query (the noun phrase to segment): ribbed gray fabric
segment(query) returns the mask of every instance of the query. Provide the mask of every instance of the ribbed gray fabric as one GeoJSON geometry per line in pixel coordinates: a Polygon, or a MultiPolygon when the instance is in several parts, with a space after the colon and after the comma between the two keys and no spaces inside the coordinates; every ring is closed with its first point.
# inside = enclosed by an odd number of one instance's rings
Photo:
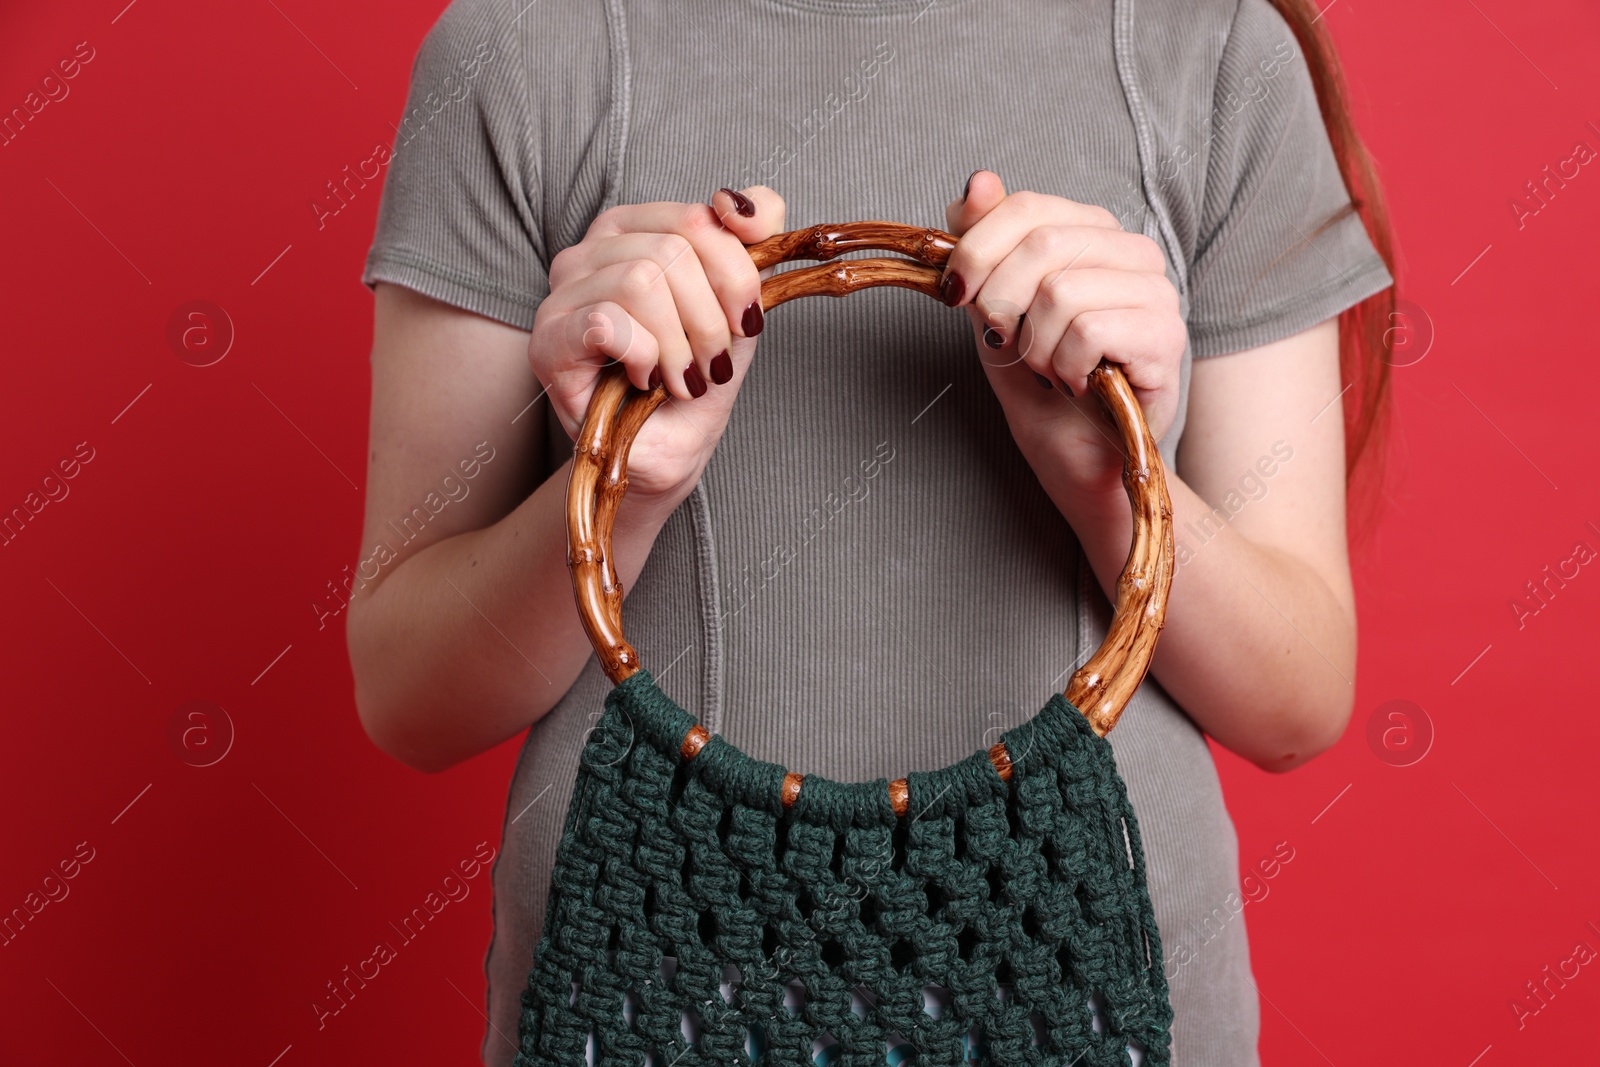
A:
{"type": "MultiPolygon", "coordinates": [[[[718,186],[768,183],[787,197],[790,227],[871,218],[936,225],[973,168],[995,169],[1013,190],[1031,189],[1104,205],[1164,245],[1190,328],[1192,358],[1243,350],[1306,329],[1389,284],[1389,276],[1353,216],[1308,239],[1347,200],[1292,35],[1265,0],[677,0],[455,0],[422,45],[364,279],[391,281],[527,330],[547,286],[544,268],[607,205],[655,200],[704,201],[718,186]]],[[[871,290],[843,301],[803,300],[772,312],[726,434],[693,496],[668,522],[626,604],[628,632],[667,693],[751,755],[839,779],[888,777],[956,762],[1036,711],[1101,640],[1108,611],[1068,528],[1017,451],[977,359],[965,315],[903,290],[871,290]]],[[[1183,1066],[1255,1064],[1258,1014],[1239,899],[1236,840],[1204,737],[1152,679],[1110,737],[1140,821],[1176,1013],[1173,1061],[1183,1066]]],[[[509,792],[503,851],[497,861],[485,1063],[507,1064],[579,747],[610,686],[593,660],[564,700],[529,731],[509,792]]],[[[571,442],[547,419],[553,466],[563,463],[571,442]]],[[[1182,415],[1160,446],[1170,464],[1183,428],[1182,415]]]]}

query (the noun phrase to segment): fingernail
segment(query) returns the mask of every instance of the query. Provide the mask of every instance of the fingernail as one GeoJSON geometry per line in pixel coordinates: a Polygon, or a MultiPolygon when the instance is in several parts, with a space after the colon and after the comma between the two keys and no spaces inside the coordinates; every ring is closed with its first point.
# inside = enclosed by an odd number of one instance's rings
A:
{"type": "Polygon", "coordinates": [[[958,273],[952,271],[946,275],[940,284],[940,299],[947,306],[954,307],[960,304],[965,294],[965,282],[958,273]]]}
{"type": "Polygon", "coordinates": [[[648,387],[652,391],[660,387],[662,380],[661,373],[659,367],[653,367],[650,372],[647,383],[648,387]]]}
{"type": "Polygon", "coordinates": [[[1075,391],[1070,386],[1063,382],[1062,387],[1063,389],[1069,397],[1075,397],[1075,391]]]}
{"type": "Polygon", "coordinates": [[[707,385],[697,366],[692,363],[684,370],[683,378],[686,386],[693,398],[700,398],[707,390],[707,385]]]}
{"type": "Polygon", "coordinates": [[[983,336],[984,343],[991,349],[1001,349],[1004,345],[1004,338],[1000,331],[992,326],[990,326],[985,329],[983,336]]]}
{"type": "Polygon", "coordinates": [[[712,382],[719,385],[728,383],[733,378],[733,368],[730,353],[725,350],[711,361],[710,368],[712,382]]]}
{"type": "Polygon", "coordinates": [[[1049,378],[1035,371],[1034,376],[1037,382],[1045,389],[1053,389],[1053,386],[1049,378]]]}
{"type": "Polygon", "coordinates": [[[742,329],[745,337],[753,337],[759,334],[764,327],[764,317],[759,300],[753,302],[745,309],[742,319],[742,329]]]}
{"type": "Polygon", "coordinates": [[[979,169],[972,172],[967,180],[960,200],[965,203],[970,192],[970,187],[972,179],[981,171],[979,169]]]}
{"type": "Polygon", "coordinates": [[[720,191],[728,194],[734,203],[735,209],[740,216],[748,218],[754,216],[756,212],[756,206],[749,197],[733,189],[724,187],[720,191]]]}

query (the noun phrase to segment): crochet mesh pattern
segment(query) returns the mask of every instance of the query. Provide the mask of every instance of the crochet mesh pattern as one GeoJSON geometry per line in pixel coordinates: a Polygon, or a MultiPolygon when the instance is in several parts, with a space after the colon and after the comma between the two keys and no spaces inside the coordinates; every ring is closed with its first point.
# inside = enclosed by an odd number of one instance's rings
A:
{"type": "Polygon", "coordinates": [[[750,758],[717,736],[689,761],[679,746],[695,722],[642,669],[615,687],[585,747],[556,860],[543,930],[522,1000],[517,1067],[635,1067],[750,1065],[753,1046],[763,1067],[812,1067],[814,1048],[836,1045],[841,1067],[884,1067],[886,1043],[911,1045],[918,1065],[962,1065],[970,1034],[982,1037],[992,1062],[1010,1067],[1106,1067],[1130,1063],[1128,1043],[1138,1041],[1150,1067],[1169,1065],[1171,1009],[1136,820],[1108,744],[1059,693],[1031,721],[1003,736],[1014,766],[1010,782],[1002,781],[984,751],[939,771],[910,774],[908,814],[893,814],[885,781],[844,784],[809,775],[787,812],[780,798],[784,768],[750,758]],[[945,1001],[935,1015],[924,1006],[929,987],[945,1001]],[[1104,1026],[1093,1027],[1089,998],[1096,997],[1104,1026]]]}

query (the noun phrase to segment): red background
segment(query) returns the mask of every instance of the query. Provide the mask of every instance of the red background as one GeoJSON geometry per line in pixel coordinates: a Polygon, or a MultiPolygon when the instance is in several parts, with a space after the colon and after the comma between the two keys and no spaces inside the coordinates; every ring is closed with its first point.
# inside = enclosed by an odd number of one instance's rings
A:
{"type": "MultiPolygon", "coordinates": [[[[486,871],[320,1032],[310,1004],[481,843],[497,848],[515,742],[439,776],[420,776],[376,752],[357,724],[340,618],[321,631],[310,605],[356,556],[362,497],[372,299],[358,280],[380,193],[374,182],[319,233],[309,203],[330,179],[392,137],[414,51],[443,0],[374,4],[98,0],[83,4],[9,5],[0,22],[0,110],[8,112],[84,39],[96,54],[0,155],[5,388],[0,389],[0,509],[10,511],[85,440],[95,456],[0,553],[5,630],[0,915],[22,905],[83,841],[94,856],[0,952],[0,1062],[92,1064],[476,1063],[489,913],[486,871]],[[179,361],[165,336],[175,308],[197,298],[222,305],[238,333],[225,359],[202,369],[179,361]],[[220,763],[192,767],[168,734],[176,709],[194,699],[221,705],[236,736],[220,763]]],[[[1600,167],[1586,166],[1520,227],[1508,201],[1581,140],[1600,149],[1599,17],[1589,4],[1466,0],[1395,5],[1339,0],[1326,13],[1352,76],[1360,122],[1382,166],[1400,237],[1404,290],[1436,333],[1427,357],[1396,372],[1398,420],[1389,508],[1358,565],[1363,650],[1355,720],[1341,745],[1298,772],[1274,778],[1218,753],[1247,868],[1287,841],[1295,854],[1245,910],[1262,1000],[1264,1062],[1511,1064],[1589,1049],[1600,1001],[1600,966],[1585,966],[1519,1026],[1510,1001],[1582,942],[1600,950],[1593,697],[1600,567],[1587,565],[1520,628],[1510,600],[1581,542],[1600,549],[1600,498],[1594,476],[1595,303],[1600,167]],[[1395,699],[1419,704],[1434,736],[1422,761],[1394,767],[1368,742],[1368,718],[1395,699]]],[[[215,712],[190,745],[216,752],[227,729],[215,712]]]]}

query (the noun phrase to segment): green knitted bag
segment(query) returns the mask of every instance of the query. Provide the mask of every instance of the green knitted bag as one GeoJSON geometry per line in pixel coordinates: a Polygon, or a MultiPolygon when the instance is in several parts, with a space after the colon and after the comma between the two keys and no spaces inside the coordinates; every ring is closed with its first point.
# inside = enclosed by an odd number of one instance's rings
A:
{"type": "Polygon", "coordinates": [[[1130,1044],[1152,1065],[1168,1064],[1171,1011],[1136,819],[1107,743],[1059,693],[1036,717],[1001,740],[1013,758],[1011,781],[1003,782],[984,751],[940,771],[908,774],[909,814],[896,817],[885,781],[844,784],[809,775],[792,808],[781,804],[784,768],[752,759],[717,736],[686,761],[680,745],[696,724],[642,669],[615,687],[585,747],[555,864],[549,903],[522,1009],[516,1066],[748,1064],[756,1048],[773,1067],[802,1067],[836,1043],[844,1065],[883,1065],[888,1050],[909,1044],[919,1064],[958,1065],[981,1043],[998,1065],[1128,1065],[1130,1044]]]}
{"type": "MultiPolygon", "coordinates": [[[[1136,818],[1105,735],[1143,678],[1161,626],[1172,573],[1171,511],[1158,454],[1132,390],[1118,369],[1104,362],[1089,378],[1128,450],[1123,480],[1134,508],[1134,537],[1105,644],[1035,716],[992,748],[948,767],[890,782],[839,783],[754,759],[705,729],[661,690],[621,631],[622,590],[610,565],[610,526],[626,483],[626,457],[634,434],[667,393],[633,389],[617,364],[602,371],[577,441],[568,490],[570,557],[580,618],[614,687],[584,748],[555,861],[544,922],[522,1003],[515,1067],[785,1067],[992,1063],[1013,1067],[1169,1065],[1171,1010],[1136,818]]],[[[864,259],[777,274],[762,283],[764,308],[804,295],[890,283],[935,295],[955,237],[876,221],[795,231],[749,247],[757,267],[866,247],[897,250],[919,261],[864,259]]]]}

